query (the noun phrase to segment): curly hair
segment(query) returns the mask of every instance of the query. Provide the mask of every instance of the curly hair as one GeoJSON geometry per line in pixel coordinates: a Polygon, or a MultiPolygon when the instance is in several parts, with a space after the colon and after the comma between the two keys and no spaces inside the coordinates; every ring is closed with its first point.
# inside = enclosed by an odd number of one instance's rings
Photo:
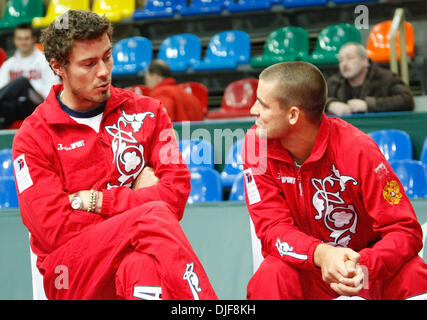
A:
{"type": "Polygon", "coordinates": [[[106,33],[111,41],[113,31],[111,23],[108,19],[90,11],[80,10],[69,10],[60,16],[45,29],[42,32],[40,40],[41,44],[42,44],[45,56],[48,62],[54,59],[64,66],[67,66],[74,41],[83,40],[90,40],[99,38],[106,33]]]}

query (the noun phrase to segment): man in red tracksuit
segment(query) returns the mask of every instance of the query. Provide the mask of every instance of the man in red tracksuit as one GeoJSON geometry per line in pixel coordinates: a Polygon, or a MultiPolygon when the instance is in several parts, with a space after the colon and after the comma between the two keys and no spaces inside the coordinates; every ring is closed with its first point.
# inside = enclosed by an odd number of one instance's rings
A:
{"type": "Polygon", "coordinates": [[[37,265],[44,278],[44,287],[47,299],[217,299],[204,270],[180,226],[179,221],[182,217],[190,189],[190,174],[180,155],[167,114],[159,101],[111,86],[112,52],[111,38],[112,29],[108,19],[87,11],[68,11],[66,20],[62,17],[43,32],[42,39],[45,55],[55,73],[61,77],[62,83],[53,87],[48,97],[24,123],[15,137],[13,145],[14,166],[21,214],[24,223],[31,233],[31,246],[38,258],[37,265]],[[62,28],[61,21],[67,21],[67,28],[62,28]]]}
{"type": "Polygon", "coordinates": [[[338,118],[329,118],[323,113],[327,91],[325,81],[320,71],[312,65],[304,62],[289,62],[270,66],[261,73],[256,102],[250,112],[257,117],[255,125],[246,136],[243,153],[246,196],[247,206],[258,237],[261,241],[264,260],[250,281],[247,290],[248,299],[332,299],[341,296],[357,296],[368,299],[427,299],[427,265],[417,254],[422,247],[422,231],[410,202],[399,180],[373,140],[355,127],[338,118]]]}
{"type": "Polygon", "coordinates": [[[166,109],[171,121],[173,122],[188,121],[200,121],[204,119],[202,105],[198,98],[194,95],[189,93],[178,85],[173,77],[170,68],[166,62],[157,58],[151,62],[145,74],[145,80],[146,84],[151,90],[149,96],[154,98],[160,100],[166,109]]]}

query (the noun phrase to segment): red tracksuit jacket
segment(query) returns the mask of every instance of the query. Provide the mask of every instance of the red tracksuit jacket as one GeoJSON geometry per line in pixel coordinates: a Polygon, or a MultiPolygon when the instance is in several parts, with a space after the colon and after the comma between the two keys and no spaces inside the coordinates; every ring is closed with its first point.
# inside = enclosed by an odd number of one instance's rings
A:
{"type": "Polygon", "coordinates": [[[283,148],[278,140],[267,140],[267,160],[265,166],[256,165],[264,155],[255,156],[260,149],[260,140],[251,133],[246,134],[243,154],[246,195],[246,202],[258,236],[262,243],[263,255],[274,255],[295,266],[306,269],[314,269],[313,254],[316,247],[321,241],[336,246],[348,247],[360,253],[361,257],[361,264],[368,268],[370,281],[388,279],[406,262],[422,249],[422,232],[411,204],[400,182],[377,146],[369,136],[339,118],[329,118],[323,115],[316,141],[310,156],[298,170],[288,151],[283,148]]]}
{"type": "Polygon", "coordinates": [[[167,203],[178,219],[182,217],[190,189],[190,173],[181,156],[173,136],[172,125],[159,101],[124,90],[111,87],[111,96],[106,105],[98,134],[88,126],[79,124],[62,111],[56,97],[62,89],[62,85],[55,85],[47,98],[24,123],[14,138],[13,149],[13,157],[15,161],[15,170],[22,171],[16,175],[17,181],[19,202],[23,222],[31,232],[32,249],[38,256],[38,267],[48,254],[91,225],[104,221],[108,217],[121,213],[150,201],[160,200],[167,203]],[[92,188],[103,192],[102,214],[78,214],[71,208],[68,194],[92,188]],[[135,191],[129,188],[145,165],[151,166],[160,181],[157,185],[135,191]]]}
{"type": "Polygon", "coordinates": [[[187,92],[184,89],[177,85],[176,80],[172,78],[166,78],[151,90],[149,95],[154,98],[160,100],[166,109],[172,122],[191,121],[199,121],[203,120],[203,109],[199,100],[194,95],[187,92]]]}

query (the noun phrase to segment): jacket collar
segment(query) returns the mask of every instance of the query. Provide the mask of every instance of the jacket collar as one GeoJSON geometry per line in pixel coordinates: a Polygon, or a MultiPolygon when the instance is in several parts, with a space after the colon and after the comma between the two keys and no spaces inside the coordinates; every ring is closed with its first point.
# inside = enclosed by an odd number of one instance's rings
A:
{"type": "MultiPolygon", "coordinates": [[[[315,142],[313,148],[312,152],[303,165],[308,163],[317,161],[323,157],[325,153],[329,143],[330,131],[330,119],[323,113],[320,125],[315,142]]],[[[274,159],[287,162],[294,165],[294,161],[288,150],[283,147],[278,139],[268,140],[267,147],[268,153],[268,157],[274,159]]]]}
{"type": "Polygon", "coordinates": [[[174,78],[170,77],[169,77],[167,78],[166,78],[157,84],[154,89],[156,89],[160,87],[174,85],[176,85],[176,80],[174,78]]]}
{"type": "MultiPolygon", "coordinates": [[[[64,124],[66,123],[75,124],[75,122],[67,113],[63,111],[57,99],[57,97],[63,89],[63,84],[57,84],[52,87],[45,101],[40,105],[41,111],[44,117],[48,123],[53,124],[64,124]]],[[[112,86],[110,88],[111,95],[107,102],[104,112],[103,117],[107,114],[121,105],[127,100],[128,96],[123,92],[112,86]]]]}

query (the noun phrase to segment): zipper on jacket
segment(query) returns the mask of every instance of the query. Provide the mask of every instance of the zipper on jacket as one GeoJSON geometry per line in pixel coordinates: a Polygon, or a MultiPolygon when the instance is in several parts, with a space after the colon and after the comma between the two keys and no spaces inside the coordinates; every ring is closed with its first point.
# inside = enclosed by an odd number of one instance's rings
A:
{"type": "Polygon", "coordinates": [[[300,205],[302,208],[304,216],[306,213],[306,209],[304,195],[302,183],[301,169],[299,170],[298,171],[297,178],[299,190],[300,196],[300,205]]]}

